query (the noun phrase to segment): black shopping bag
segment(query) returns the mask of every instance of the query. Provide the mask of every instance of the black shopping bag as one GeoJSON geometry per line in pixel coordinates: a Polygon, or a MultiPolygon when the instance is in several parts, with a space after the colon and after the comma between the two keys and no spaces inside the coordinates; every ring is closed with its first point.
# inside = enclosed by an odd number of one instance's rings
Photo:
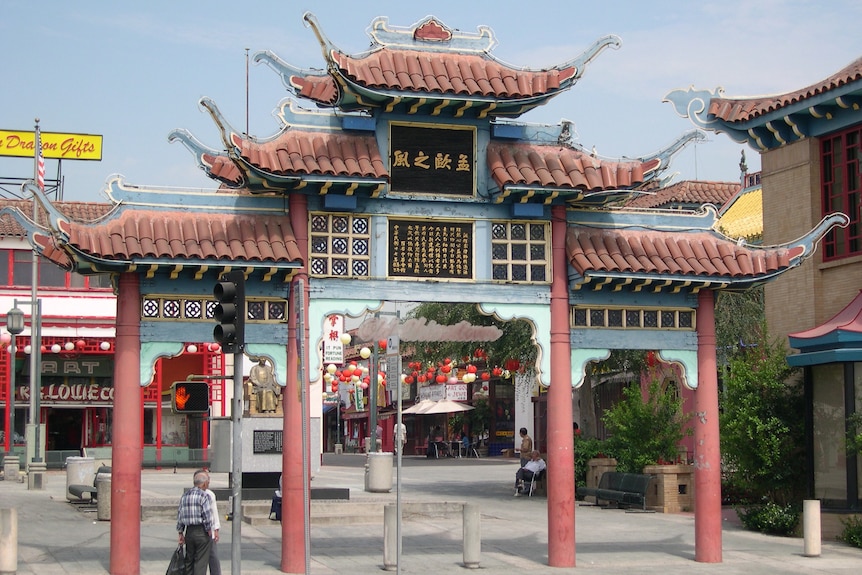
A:
{"type": "Polygon", "coordinates": [[[167,570],[165,575],[185,575],[185,554],[183,545],[179,545],[173,553],[167,570]]]}

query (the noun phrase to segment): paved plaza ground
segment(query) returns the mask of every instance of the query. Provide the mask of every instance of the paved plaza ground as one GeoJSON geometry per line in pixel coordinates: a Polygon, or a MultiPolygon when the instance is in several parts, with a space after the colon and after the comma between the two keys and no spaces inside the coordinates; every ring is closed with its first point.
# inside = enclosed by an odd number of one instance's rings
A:
{"type": "MultiPolygon", "coordinates": [[[[576,571],[626,575],[679,572],[689,574],[757,574],[768,573],[845,574],[862,572],[862,551],[834,541],[823,541],[821,557],[803,557],[803,539],[775,537],[742,530],[728,511],[723,530],[723,562],[715,565],[694,562],[694,514],[627,513],[623,510],[578,506],[576,510],[576,571]]],[[[403,458],[401,489],[402,508],[407,502],[471,502],[481,510],[481,572],[530,574],[572,572],[547,566],[547,498],[512,497],[517,460],[500,458],[430,460],[413,456],[403,458]]],[[[110,522],[99,520],[92,506],[69,503],[65,496],[65,471],[48,471],[45,491],[28,491],[26,483],[0,481],[0,507],[18,509],[18,575],[86,574],[108,573],[109,564],[110,522]]],[[[351,501],[340,503],[343,521],[312,525],[310,574],[370,574],[382,572],[384,523],[381,515],[369,514],[362,524],[350,509],[373,501],[382,504],[396,502],[395,478],[392,493],[365,492],[365,456],[353,454],[327,455],[311,486],[349,488],[351,501]]],[[[463,573],[462,518],[451,515],[405,515],[402,526],[403,544],[400,571],[407,574],[463,573]]],[[[242,572],[249,575],[280,573],[280,527],[277,522],[260,521],[242,525],[242,572]]],[[[143,521],[141,540],[141,575],[163,575],[176,542],[173,519],[159,517],[143,521]]],[[[177,501],[184,488],[191,485],[192,469],[143,470],[142,475],[142,505],[177,501]]],[[[231,572],[231,524],[223,521],[218,550],[225,575],[231,572]]],[[[213,474],[213,487],[229,487],[227,474],[213,474]]]]}

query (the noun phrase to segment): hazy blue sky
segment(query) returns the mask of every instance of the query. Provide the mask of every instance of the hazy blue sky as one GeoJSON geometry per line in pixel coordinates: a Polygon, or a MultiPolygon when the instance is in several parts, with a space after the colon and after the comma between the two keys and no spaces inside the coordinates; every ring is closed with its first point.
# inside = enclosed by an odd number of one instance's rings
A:
{"type": "MultiPolygon", "coordinates": [[[[99,201],[106,177],[121,173],[129,184],[213,188],[215,183],[203,175],[184,146],[166,142],[171,129],[185,128],[210,147],[220,147],[220,138],[210,118],[197,105],[203,95],[213,99],[233,126],[243,128],[246,120],[246,53],[269,49],[288,62],[303,68],[323,68],[321,50],[312,30],[303,25],[302,14],[311,9],[331,41],[345,52],[360,52],[370,46],[366,28],[376,16],[387,16],[391,25],[408,26],[431,13],[450,27],[472,32],[480,25],[490,26],[499,41],[493,54],[516,67],[539,68],[556,65],[575,57],[604,34],[621,36],[622,49],[602,52],[575,87],[518,120],[552,125],[564,118],[574,122],[577,142],[607,157],[642,156],[662,148],[693,126],[661,98],[675,88],[724,89],[727,96],[781,93],[815,83],[862,56],[862,1],[834,0],[825,3],[787,0],[661,1],[566,0],[537,2],[440,0],[436,2],[238,0],[125,2],[4,0],[0,4],[0,68],[5,85],[0,92],[0,130],[32,130],[35,116],[40,118],[43,131],[101,134],[105,137],[102,162],[64,161],[65,200],[99,201]]],[[[741,146],[720,135],[710,135],[709,141],[681,153],[671,166],[678,179],[737,180],[741,146]]],[[[249,125],[251,134],[267,138],[280,128],[272,112],[288,93],[270,67],[249,65],[249,125]]],[[[31,177],[33,161],[0,157],[0,177],[31,177]]],[[[750,169],[760,169],[756,152],[746,149],[750,169]]],[[[57,161],[48,160],[48,178],[56,177],[57,161]]]]}

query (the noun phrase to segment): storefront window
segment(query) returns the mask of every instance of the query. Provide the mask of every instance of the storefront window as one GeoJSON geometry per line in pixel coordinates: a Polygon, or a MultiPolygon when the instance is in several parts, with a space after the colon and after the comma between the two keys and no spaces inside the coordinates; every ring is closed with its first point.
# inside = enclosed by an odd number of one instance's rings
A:
{"type": "Polygon", "coordinates": [[[813,388],[813,418],[815,486],[814,497],[823,501],[824,507],[840,507],[847,504],[846,460],[845,451],[844,364],[828,364],[813,367],[813,379],[816,383],[813,388]]]}
{"type": "Polygon", "coordinates": [[[183,415],[173,414],[169,408],[162,411],[162,445],[188,445],[187,417],[183,415]]]}

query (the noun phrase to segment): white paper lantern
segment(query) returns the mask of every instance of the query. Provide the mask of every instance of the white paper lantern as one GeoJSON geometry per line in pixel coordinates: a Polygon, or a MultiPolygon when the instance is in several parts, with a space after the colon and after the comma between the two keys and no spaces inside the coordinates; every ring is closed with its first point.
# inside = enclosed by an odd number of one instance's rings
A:
{"type": "Polygon", "coordinates": [[[62,349],[60,345],[55,343],[55,344],[52,345],[51,350],[54,354],[60,353],[61,349],[62,349]]]}
{"type": "Polygon", "coordinates": [[[190,353],[196,353],[198,350],[197,346],[193,344],[189,344],[186,349],[190,353]]]}
{"type": "Polygon", "coordinates": [[[344,331],[339,337],[340,342],[344,345],[349,345],[352,340],[352,336],[348,333],[344,331]]]}
{"type": "Polygon", "coordinates": [[[102,351],[107,351],[109,350],[111,346],[110,342],[106,341],[102,341],[99,346],[102,351]]]}
{"type": "Polygon", "coordinates": [[[371,350],[367,347],[362,347],[360,351],[360,356],[364,359],[368,359],[371,355],[371,350]]]}

